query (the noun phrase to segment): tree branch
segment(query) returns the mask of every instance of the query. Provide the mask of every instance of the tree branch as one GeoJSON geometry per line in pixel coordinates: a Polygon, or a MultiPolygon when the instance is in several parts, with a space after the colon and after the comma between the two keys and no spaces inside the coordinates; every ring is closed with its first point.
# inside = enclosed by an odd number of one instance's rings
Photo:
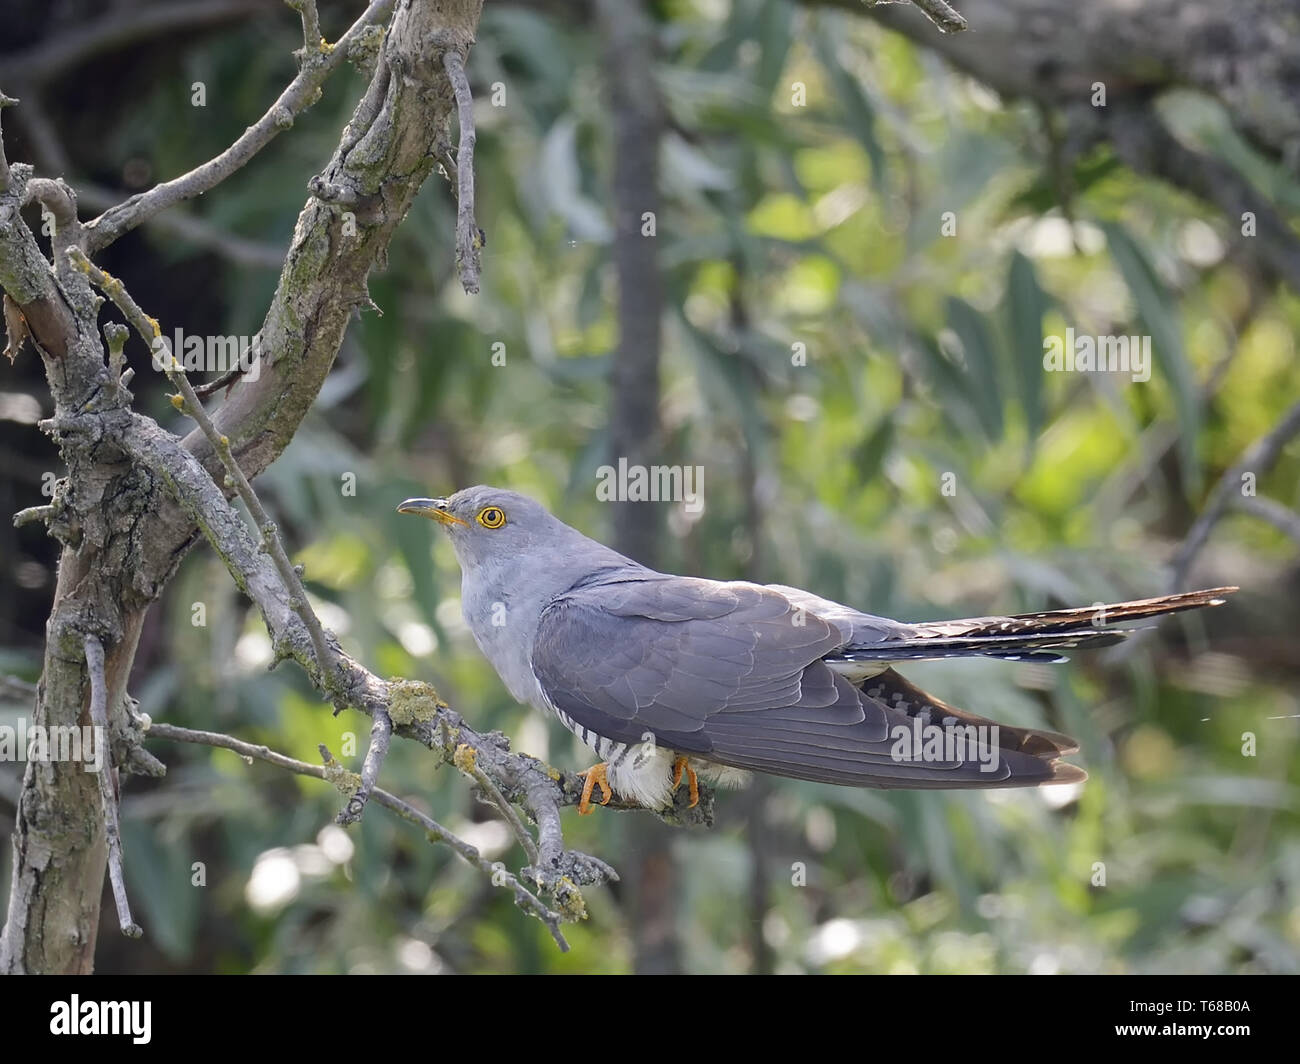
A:
{"type": "Polygon", "coordinates": [[[122,933],[131,938],[140,938],[143,930],[132,918],[124,881],[122,848],[118,812],[118,796],[115,782],[108,722],[104,651],[100,640],[91,634],[84,638],[84,652],[91,685],[90,715],[100,749],[99,783],[109,854],[108,863],[109,875],[122,933]]]}
{"type": "Polygon", "coordinates": [[[374,712],[370,743],[364,762],[359,786],[349,800],[346,807],[336,818],[338,823],[348,825],[359,821],[373,791],[381,768],[389,749],[393,727],[392,721],[386,710],[379,709],[374,712]]]}
{"type": "Polygon", "coordinates": [[[1261,519],[1271,524],[1300,546],[1300,515],[1289,509],[1271,498],[1260,496],[1243,496],[1236,500],[1237,507],[1244,512],[1261,519]]]}
{"type": "MultiPolygon", "coordinates": [[[[12,181],[12,177],[4,149],[2,132],[0,132],[0,194],[9,190],[12,181]]],[[[19,101],[0,92],[0,116],[3,110],[18,103],[19,101]]]]}
{"type": "Polygon", "coordinates": [[[5,674],[0,674],[0,698],[7,698],[17,701],[25,702],[35,698],[37,691],[37,685],[28,682],[19,678],[5,674]]]}
{"type": "Polygon", "coordinates": [[[1285,414],[1275,427],[1249,447],[1238,462],[1223,473],[1210,495],[1206,506],[1170,562],[1171,573],[1167,586],[1170,593],[1184,588],[1192,564],[1209,538],[1215,526],[1235,499],[1240,498],[1244,475],[1253,474],[1257,479],[1271,468],[1288,442],[1300,433],[1300,403],[1296,403],[1285,414]]]}
{"type": "Polygon", "coordinates": [[[303,62],[300,73],[281,94],[271,108],[224,152],[182,176],[161,184],[110,209],[86,224],[88,254],[99,251],[153,215],[176,203],[193,198],[210,190],[241,168],[282,131],[291,127],[297,115],[315,102],[325,81],[351,54],[351,46],[391,14],[394,0],[372,0],[370,6],[334,46],[319,45],[320,62],[303,62]]]}
{"type": "Polygon", "coordinates": [[[456,98],[459,129],[459,144],[456,161],[457,197],[457,240],[456,257],[463,288],[467,294],[477,294],[479,290],[480,252],[482,241],[475,214],[474,155],[476,136],[471,90],[465,73],[463,58],[453,46],[443,53],[443,62],[456,98]]]}
{"type": "MultiPolygon", "coordinates": [[[[290,605],[300,616],[310,635],[315,652],[315,664],[325,689],[332,688],[337,659],[326,639],[323,629],[311,606],[297,569],[291,562],[280,538],[276,524],[272,521],[231,453],[229,440],[217,431],[173,353],[163,364],[164,371],[180,393],[181,403],[177,405],[196,421],[226,468],[226,479],[246,505],[261,535],[261,546],[271,557],[288,592],[290,605]]],[[[96,266],[78,248],[68,250],[68,259],[114,302],[153,351],[161,335],[157,320],[147,315],[132,298],[121,282],[96,266]]]]}
{"type": "MultiPolygon", "coordinates": [[[[570,949],[559,928],[564,916],[549,908],[514,876],[501,866],[490,863],[473,846],[406,802],[384,790],[375,788],[372,797],[375,802],[423,828],[430,840],[448,845],[466,862],[488,876],[493,885],[511,890],[519,907],[544,922],[562,952],[570,949]]],[[[326,763],[324,767],[312,765],[273,751],[263,745],[254,745],[224,734],[190,729],[153,721],[147,729],[147,737],[228,749],[245,758],[260,760],[296,774],[327,781],[342,789],[348,786],[347,775],[323,745],[321,751],[326,763]]]]}
{"type": "Polygon", "coordinates": [[[869,8],[908,2],[919,10],[943,33],[952,33],[964,31],[969,27],[965,18],[943,0],[864,0],[865,6],[869,8]]]}
{"type": "Polygon", "coordinates": [[[500,812],[532,863],[536,865],[540,857],[535,843],[514,809],[488,775],[478,766],[475,751],[469,745],[461,743],[457,748],[454,758],[455,765],[478,784],[489,801],[500,812]]]}

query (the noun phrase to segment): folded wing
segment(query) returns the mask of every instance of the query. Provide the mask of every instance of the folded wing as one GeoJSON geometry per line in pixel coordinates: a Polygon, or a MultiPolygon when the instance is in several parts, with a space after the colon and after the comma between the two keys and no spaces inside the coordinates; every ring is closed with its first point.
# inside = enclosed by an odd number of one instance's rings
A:
{"type": "MultiPolygon", "coordinates": [[[[931,699],[889,670],[857,684],[828,665],[861,638],[861,631],[840,617],[827,617],[782,589],[656,575],[590,583],[561,596],[542,613],[531,659],[540,685],[554,706],[582,727],[618,742],[639,743],[651,735],[659,745],[726,765],[792,777],[853,786],[928,788],[1021,786],[1086,778],[1080,770],[1055,760],[1076,747],[1067,737],[1028,729],[1004,728],[931,699]],[[961,726],[960,741],[931,742],[947,720],[950,732],[961,726]]],[[[881,638],[907,639],[913,627],[874,617],[881,638]]]]}

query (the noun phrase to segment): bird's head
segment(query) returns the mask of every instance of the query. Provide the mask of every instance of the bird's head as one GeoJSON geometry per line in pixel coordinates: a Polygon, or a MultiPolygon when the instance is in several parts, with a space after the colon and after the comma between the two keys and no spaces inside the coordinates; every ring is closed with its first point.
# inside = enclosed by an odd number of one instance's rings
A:
{"type": "Polygon", "coordinates": [[[558,551],[562,557],[565,540],[584,538],[550,514],[541,504],[515,492],[481,485],[464,489],[446,498],[413,498],[400,503],[398,512],[426,517],[438,523],[448,535],[463,570],[503,571],[532,557],[554,557],[558,551]]]}

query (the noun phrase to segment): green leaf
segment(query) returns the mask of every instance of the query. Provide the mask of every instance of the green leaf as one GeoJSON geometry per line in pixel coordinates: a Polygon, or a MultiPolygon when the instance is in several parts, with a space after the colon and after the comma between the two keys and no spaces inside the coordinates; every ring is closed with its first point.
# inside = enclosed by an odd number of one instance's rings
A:
{"type": "Polygon", "coordinates": [[[965,372],[966,392],[989,439],[997,440],[1002,437],[1004,427],[995,349],[991,330],[984,316],[959,297],[950,297],[947,303],[949,324],[960,339],[965,356],[965,372]]]}
{"type": "Polygon", "coordinates": [[[793,38],[793,19],[796,8],[786,0],[765,0],[757,19],[756,36],[762,48],[756,80],[763,91],[765,99],[770,99],[783,70],[793,38]]]}
{"type": "Polygon", "coordinates": [[[817,55],[826,69],[835,99],[839,102],[849,128],[861,143],[870,160],[872,182],[877,192],[883,195],[887,190],[887,171],[885,155],[876,133],[876,109],[860,82],[843,67],[836,56],[836,47],[839,42],[831,25],[820,27],[814,38],[817,55]]]}
{"type": "Polygon", "coordinates": [[[1176,313],[1163,286],[1142,249],[1122,225],[1113,221],[1101,224],[1106,234],[1112,258],[1119,269],[1134,300],[1139,320],[1152,339],[1153,359],[1161,368],[1171,388],[1180,430],[1178,453],[1186,488],[1193,495],[1200,490],[1201,472],[1196,453],[1196,442],[1200,424],[1199,399],[1196,390],[1194,373],[1185,355],[1176,313]]]}
{"type": "Polygon", "coordinates": [[[1048,308],[1048,298],[1039,284],[1033,262],[1017,250],[1012,257],[1006,291],[1007,322],[1011,348],[1010,364],[1014,373],[1026,424],[1029,453],[1033,452],[1039,432],[1043,424],[1043,399],[1042,320],[1048,308]]]}
{"type": "Polygon", "coordinates": [[[854,449],[851,456],[852,464],[862,482],[867,483],[875,479],[881,469],[884,460],[894,442],[894,423],[890,417],[885,417],[872,429],[854,449]]]}
{"type": "Polygon", "coordinates": [[[200,893],[215,887],[193,887],[191,861],[193,853],[187,835],[176,841],[164,841],[156,826],[127,818],[121,824],[125,874],[131,900],[139,907],[135,918],[144,927],[147,937],[175,962],[185,961],[190,957],[198,924],[200,893]]]}

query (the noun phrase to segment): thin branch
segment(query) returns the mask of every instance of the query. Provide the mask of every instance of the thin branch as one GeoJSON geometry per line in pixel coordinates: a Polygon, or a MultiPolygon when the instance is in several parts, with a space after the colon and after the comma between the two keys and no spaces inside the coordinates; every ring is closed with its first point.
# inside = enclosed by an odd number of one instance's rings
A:
{"type": "MultiPolygon", "coordinates": [[[[518,905],[538,918],[547,926],[560,948],[566,952],[569,948],[559,928],[563,916],[548,907],[504,867],[490,863],[473,846],[403,800],[380,788],[375,788],[372,797],[376,803],[423,828],[431,840],[447,844],[466,862],[488,876],[493,885],[511,890],[518,905]]],[[[326,748],[321,748],[326,766],[311,765],[271,750],[263,745],[254,745],[224,734],[190,729],[159,722],[151,722],[148,737],[228,749],[247,759],[260,760],[297,774],[337,784],[341,769],[326,748]]]]}
{"type": "Polygon", "coordinates": [[[374,0],[367,9],[336,44],[323,50],[320,62],[304,62],[299,73],[267,112],[222,153],[184,175],[158,185],[106,211],[85,226],[88,240],[87,251],[92,254],[102,249],[155,214],[179,202],[201,195],[223,181],[246,164],[280,132],[292,126],[297,115],[315,102],[325,81],[349,56],[353,44],[374,25],[389,18],[395,0],[374,0]]]}
{"type": "MultiPolygon", "coordinates": [[[[912,5],[924,13],[929,20],[943,33],[952,33],[964,31],[969,27],[964,17],[943,0],[910,0],[912,5]]],[[[907,0],[865,0],[866,7],[874,7],[902,2],[907,2],[907,0]]]]}
{"type": "Polygon", "coordinates": [[[1244,512],[1268,522],[1292,539],[1296,544],[1300,546],[1300,516],[1285,506],[1270,498],[1261,496],[1242,496],[1236,500],[1236,506],[1244,512]]]}
{"type": "Polygon", "coordinates": [[[36,521],[44,521],[58,515],[58,508],[53,504],[49,504],[26,508],[16,513],[13,518],[14,527],[20,527],[36,521]]]}
{"type": "MultiPolygon", "coordinates": [[[[186,210],[175,209],[150,217],[146,223],[152,230],[187,242],[199,248],[211,251],[236,265],[278,270],[283,266],[284,250],[270,243],[252,239],[225,230],[186,210]]],[[[44,108],[40,92],[30,88],[23,93],[22,105],[13,112],[31,148],[38,170],[68,177],[73,173],[73,167],[44,108]]],[[[104,211],[122,202],[129,195],[79,178],[75,182],[78,203],[92,211],[104,211]]]]}
{"type": "Polygon", "coordinates": [[[108,849],[108,870],[122,934],[132,938],[140,938],[143,930],[132,918],[124,881],[122,849],[118,814],[118,799],[112,774],[114,770],[109,735],[104,651],[100,640],[92,635],[85,635],[83,645],[90,682],[90,714],[100,748],[100,765],[98,775],[108,849]]]}
{"type": "MultiPolygon", "coordinates": [[[[331,687],[338,666],[336,656],[329,645],[320,622],[311,606],[297,569],[288,557],[275,524],[270,518],[233,455],[228,438],[219,433],[208,416],[174,353],[162,366],[169,379],[178,388],[185,412],[196,421],[226,469],[227,480],[247,507],[262,537],[263,548],[269,553],[289,594],[289,604],[300,616],[310,635],[315,651],[317,667],[327,689],[331,687]]],[[[84,272],[118,307],[152,350],[161,333],[157,320],[147,315],[132,298],[121,282],[96,266],[78,248],[69,248],[68,256],[73,265],[84,272]]]]}
{"type": "Polygon", "coordinates": [[[243,366],[237,363],[213,380],[194,386],[196,396],[203,399],[232,384],[242,376],[245,371],[243,366]]]}
{"type": "MultiPolygon", "coordinates": [[[[2,131],[0,131],[0,193],[8,191],[12,182],[12,177],[4,150],[2,131]]],[[[16,105],[19,101],[0,92],[0,114],[7,108],[16,105]]]]}
{"type": "Polygon", "coordinates": [[[24,206],[37,202],[54,219],[54,235],[71,234],[71,242],[80,244],[79,224],[76,205],[76,192],[61,179],[33,178],[27,184],[23,202],[24,206]]]}
{"type": "Polygon", "coordinates": [[[473,112],[473,101],[461,54],[453,47],[443,52],[443,63],[456,98],[459,130],[459,144],[455,168],[457,180],[457,233],[456,256],[458,268],[464,291],[469,294],[477,294],[479,290],[482,239],[475,215],[474,155],[476,141],[476,130],[473,112]]]}
{"type": "Polygon", "coordinates": [[[1240,499],[1244,474],[1253,474],[1257,479],[1271,468],[1288,442],[1300,432],[1300,403],[1295,403],[1275,427],[1249,447],[1238,462],[1224,473],[1216,484],[1201,515],[1195,522],[1170,563],[1171,574],[1167,590],[1174,592],[1184,587],[1191,565],[1209,538],[1215,526],[1235,499],[1240,499]]]}
{"type": "Polygon", "coordinates": [[[497,786],[478,765],[475,751],[465,743],[457,747],[454,759],[455,766],[476,782],[494,807],[500,812],[531,862],[534,866],[539,860],[539,853],[533,838],[512,806],[497,786]]]}
{"type": "Polygon", "coordinates": [[[35,698],[37,691],[37,685],[7,674],[0,674],[0,698],[7,698],[25,702],[35,698]]]}
{"type": "Polygon", "coordinates": [[[285,0],[286,5],[299,13],[302,21],[304,41],[304,47],[302,51],[302,62],[305,64],[310,61],[312,56],[321,54],[322,39],[316,0],[285,0]]]}
{"type": "Polygon", "coordinates": [[[374,713],[369,747],[364,761],[359,787],[349,799],[346,808],[338,814],[337,823],[345,825],[355,823],[361,819],[366,805],[375,787],[379,772],[388,753],[393,727],[392,721],[387,711],[381,709],[374,713]]]}

